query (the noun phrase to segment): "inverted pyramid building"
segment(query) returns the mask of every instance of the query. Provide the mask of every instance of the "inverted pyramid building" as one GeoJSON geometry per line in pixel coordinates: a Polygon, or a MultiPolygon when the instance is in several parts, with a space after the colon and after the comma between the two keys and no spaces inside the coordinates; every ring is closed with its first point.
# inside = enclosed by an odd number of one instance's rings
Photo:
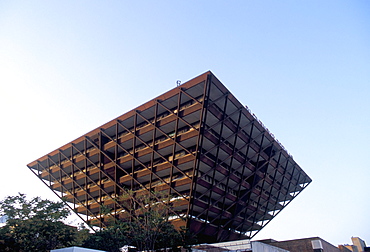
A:
{"type": "Polygon", "coordinates": [[[69,206],[89,225],[105,227],[109,221],[103,209],[112,209],[109,216],[127,222],[125,205],[120,202],[120,195],[130,191],[140,194],[161,191],[170,194],[176,201],[170,214],[172,222],[176,227],[184,226],[197,235],[199,242],[217,242],[251,238],[268,223],[311,182],[310,178],[293,159],[283,146],[255,116],[233,96],[221,82],[209,71],[116,118],[52,152],[28,164],[29,169],[58,196],[66,201],[69,206]]]}

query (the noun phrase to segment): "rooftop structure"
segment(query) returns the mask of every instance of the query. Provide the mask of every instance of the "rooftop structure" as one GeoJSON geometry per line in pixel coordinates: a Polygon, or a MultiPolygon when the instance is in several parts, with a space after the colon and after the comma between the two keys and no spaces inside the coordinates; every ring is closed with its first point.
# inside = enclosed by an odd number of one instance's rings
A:
{"type": "Polygon", "coordinates": [[[104,227],[109,220],[103,212],[103,205],[112,209],[110,216],[119,219],[127,218],[125,207],[119,196],[131,189],[138,194],[162,191],[177,199],[170,217],[176,227],[185,226],[198,237],[199,242],[217,242],[251,238],[279,213],[286,206],[312,181],[286,150],[248,108],[240,103],[220,81],[210,72],[206,72],[105,124],[40,158],[28,164],[29,169],[58,196],[66,200],[71,208],[88,224],[104,227]]]}
{"type": "Polygon", "coordinates": [[[370,251],[370,247],[366,247],[366,245],[365,241],[358,237],[351,237],[352,243],[353,243],[352,245],[348,244],[343,245],[339,245],[340,250],[345,252],[347,251],[358,252],[370,251]]]}
{"type": "Polygon", "coordinates": [[[283,241],[278,241],[270,239],[271,240],[264,240],[258,241],[264,243],[287,250],[291,252],[344,252],[337,247],[319,237],[311,237],[309,238],[298,239],[283,241]]]}

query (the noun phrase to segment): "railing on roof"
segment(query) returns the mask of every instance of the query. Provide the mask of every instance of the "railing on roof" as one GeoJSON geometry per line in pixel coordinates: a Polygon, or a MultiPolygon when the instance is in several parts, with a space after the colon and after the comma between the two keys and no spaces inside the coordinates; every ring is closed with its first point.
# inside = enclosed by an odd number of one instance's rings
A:
{"type": "Polygon", "coordinates": [[[255,114],[256,113],[252,113],[252,112],[248,106],[246,104],[245,107],[247,110],[257,121],[269,134],[279,145],[292,159],[293,157],[283,145],[275,136],[263,123],[255,114]]]}

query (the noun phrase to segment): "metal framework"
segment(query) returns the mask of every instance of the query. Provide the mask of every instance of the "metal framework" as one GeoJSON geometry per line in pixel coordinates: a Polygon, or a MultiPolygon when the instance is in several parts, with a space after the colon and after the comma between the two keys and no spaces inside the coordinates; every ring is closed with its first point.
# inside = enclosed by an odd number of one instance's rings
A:
{"type": "Polygon", "coordinates": [[[112,218],[119,220],[128,220],[130,216],[119,196],[129,190],[139,194],[161,191],[177,199],[170,213],[173,224],[178,227],[184,226],[197,235],[200,242],[217,242],[251,238],[269,222],[312,181],[284,148],[254,115],[233,96],[211,72],[206,72],[75,140],[29,164],[29,169],[58,196],[66,201],[71,208],[89,225],[105,227],[112,218]],[[105,213],[107,208],[111,209],[110,214],[105,213]]]}

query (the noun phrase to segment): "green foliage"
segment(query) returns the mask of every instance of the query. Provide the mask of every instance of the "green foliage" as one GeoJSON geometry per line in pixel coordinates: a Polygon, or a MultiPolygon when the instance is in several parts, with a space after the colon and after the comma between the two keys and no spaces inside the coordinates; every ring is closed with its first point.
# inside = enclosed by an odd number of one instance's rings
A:
{"type": "MultiPolygon", "coordinates": [[[[119,252],[119,248],[128,245],[134,246],[139,250],[153,250],[159,248],[175,248],[181,245],[186,245],[191,239],[189,234],[183,230],[176,230],[169,220],[174,201],[172,198],[160,193],[154,192],[151,194],[137,194],[133,192],[129,192],[121,197],[117,200],[127,209],[122,213],[128,217],[124,220],[118,221],[112,218],[109,227],[90,235],[89,230],[82,227],[78,228],[70,227],[62,222],[70,213],[63,202],[54,202],[47,200],[43,200],[37,197],[27,201],[25,194],[20,194],[16,196],[9,196],[0,202],[0,214],[9,216],[6,225],[0,229],[0,251],[11,251],[15,252],[34,251],[48,251],[53,249],[71,246],[80,246],[112,252],[119,252]]],[[[108,217],[112,211],[106,207],[102,208],[108,217]]]]}
{"type": "Polygon", "coordinates": [[[130,244],[131,240],[127,235],[127,228],[123,225],[113,225],[105,229],[98,231],[95,233],[90,235],[84,242],[82,246],[87,248],[98,249],[110,252],[119,252],[119,248],[125,245],[130,244]]]}
{"type": "Polygon", "coordinates": [[[19,245],[11,234],[11,231],[8,226],[6,226],[1,228],[0,229],[0,251],[20,251],[20,249],[19,245]]]}
{"type": "Polygon", "coordinates": [[[75,246],[82,246],[83,243],[89,238],[91,234],[90,235],[90,230],[85,227],[85,225],[81,223],[77,228],[77,231],[74,244],[72,245],[75,246]]]}
{"type": "Polygon", "coordinates": [[[19,194],[20,195],[14,196],[7,196],[4,200],[0,202],[0,214],[7,215],[9,219],[19,220],[36,219],[47,221],[57,221],[65,219],[69,214],[69,210],[63,202],[55,202],[48,200],[43,200],[39,197],[36,197],[28,201],[25,194],[19,194]]]}
{"type": "Polygon", "coordinates": [[[28,201],[23,193],[16,196],[9,196],[0,202],[0,213],[9,216],[6,224],[1,230],[1,244],[3,251],[48,251],[52,249],[73,245],[76,239],[77,229],[67,225],[62,222],[70,213],[63,202],[55,202],[48,200],[42,200],[39,196],[28,201]]]}
{"type": "Polygon", "coordinates": [[[10,234],[22,251],[48,251],[52,249],[60,248],[72,245],[75,239],[76,229],[72,227],[68,226],[63,223],[59,221],[52,222],[50,221],[41,221],[33,219],[26,220],[18,221],[13,220],[9,221],[7,226],[10,231],[10,234]]]}

